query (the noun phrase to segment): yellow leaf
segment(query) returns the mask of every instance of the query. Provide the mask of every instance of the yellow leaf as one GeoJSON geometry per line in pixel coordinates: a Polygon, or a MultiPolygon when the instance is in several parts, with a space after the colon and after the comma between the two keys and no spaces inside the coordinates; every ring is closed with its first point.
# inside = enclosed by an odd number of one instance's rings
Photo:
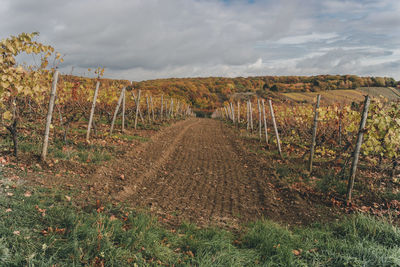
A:
{"type": "Polygon", "coordinates": [[[10,111],[7,111],[3,113],[3,119],[7,120],[11,120],[12,119],[12,115],[10,111]]]}
{"type": "Polygon", "coordinates": [[[7,82],[2,82],[1,85],[3,88],[7,88],[11,85],[7,82]]]}

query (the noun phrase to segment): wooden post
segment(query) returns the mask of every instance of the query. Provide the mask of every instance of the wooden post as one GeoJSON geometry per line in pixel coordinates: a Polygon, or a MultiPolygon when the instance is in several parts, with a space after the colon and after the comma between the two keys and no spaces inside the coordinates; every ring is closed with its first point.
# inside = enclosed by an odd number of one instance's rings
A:
{"type": "Polygon", "coordinates": [[[318,120],[318,116],[319,112],[318,111],[320,104],[320,99],[321,95],[319,94],[318,94],[315,108],[314,123],[312,131],[312,140],[310,150],[309,164],[308,168],[310,173],[312,172],[313,163],[313,159],[316,141],[317,128],[318,120]]]}
{"type": "Polygon", "coordinates": [[[251,101],[249,101],[249,105],[250,117],[250,124],[251,130],[253,133],[253,114],[252,105],[251,101]]]}
{"type": "Polygon", "coordinates": [[[125,117],[126,101],[126,90],[124,90],[124,93],[122,103],[122,132],[126,131],[125,130],[125,117]]]}
{"type": "MultiPolygon", "coordinates": [[[[145,123],[144,119],[141,112],[140,108],[139,107],[139,116],[143,124],[144,123],[145,123]]],[[[137,100],[138,100],[133,91],[132,94],[132,95],[134,99],[135,103],[136,106],[137,104],[137,100]]],[[[140,102],[139,100],[139,104],[140,106],[140,102]]]]}
{"type": "MultiPolygon", "coordinates": [[[[140,108],[139,109],[139,116],[141,120],[141,121],[144,125],[145,121],[140,108]]],[[[140,102],[139,103],[140,105],[140,102]]]]}
{"type": "Polygon", "coordinates": [[[234,107],[232,103],[233,102],[230,102],[230,106],[232,114],[232,122],[235,123],[235,116],[234,107]]]}
{"type": "Polygon", "coordinates": [[[151,107],[152,117],[153,121],[155,121],[154,109],[153,100],[152,96],[150,96],[150,103],[151,107]]]}
{"type": "Polygon", "coordinates": [[[368,94],[365,98],[363,110],[358,133],[357,140],[353,155],[353,159],[351,169],[350,175],[348,180],[348,184],[346,201],[348,205],[351,203],[352,199],[352,191],[354,184],[355,176],[358,163],[359,159],[360,150],[362,143],[363,138],[364,130],[366,123],[368,112],[369,107],[370,103],[370,98],[368,94]]]}
{"type": "Polygon", "coordinates": [[[136,112],[135,121],[134,128],[137,129],[137,122],[140,109],[140,98],[141,90],[139,90],[138,93],[136,104],[136,112]]]}
{"type": "Polygon", "coordinates": [[[265,135],[266,143],[268,146],[268,133],[267,128],[266,115],[265,108],[264,99],[262,99],[262,103],[263,115],[263,119],[264,123],[265,135]]]}
{"type": "Polygon", "coordinates": [[[342,133],[341,135],[342,129],[342,112],[341,110],[339,114],[338,129],[338,143],[340,147],[342,143],[342,133]]]}
{"type": "Polygon", "coordinates": [[[161,101],[160,114],[160,118],[162,121],[163,111],[163,103],[164,105],[163,100],[163,95],[161,95],[161,101]]]}
{"type": "Polygon", "coordinates": [[[249,120],[250,122],[249,107],[249,101],[247,101],[246,111],[247,119],[247,129],[248,131],[250,127],[250,123],[249,120]]]}
{"type": "Polygon", "coordinates": [[[237,108],[238,106],[237,110],[238,108],[237,119],[239,125],[240,123],[240,101],[237,102],[237,108]]]}
{"type": "Polygon", "coordinates": [[[271,116],[275,133],[276,137],[276,138],[278,149],[279,154],[283,160],[283,156],[281,148],[280,140],[276,122],[273,108],[271,99],[268,100],[271,116]]]}
{"type": "Polygon", "coordinates": [[[261,109],[260,100],[258,97],[257,101],[258,109],[259,125],[259,137],[261,143],[262,135],[262,126],[261,113],[261,109]]]}
{"type": "Polygon", "coordinates": [[[115,122],[119,109],[124,97],[125,93],[125,91],[126,87],[124,87],[121,91],[120,96],[118,100],[117,105],[114,112],[112,121],[110,131],[110,135],[112,134],[115,122]]]}
{"type": "Polygon", "coordinates": [[[147,117],[148,121],[151,121],[150,115],[150,111],[149,98],[150,97],[146,96],[146,101],[147,113],[147,117]]]}
{"type": "Polygon", "coordinates": [[[170,112],[170,117],[173,118],[173,98],[171,98],[170,107],[170,111],[169,114],[170,112]]]}
{"type": "Polygon", "coordinates": [[[101,82],[97,81],[95,90],[92,103],[91,111],[89,119],[88,128],[87,127],[86,141],[89,141],[91,128],[92,126],[93,118],[95,110],[96,103],[98,94],[99,87],[101,82]]]}
{"type": "Polygon", "coordinates": [[[136,94],[135,96],[134,92],[131,92],[132,95],[135,102],[135,106],[136,104],[136,94]]]}
{"type": "Polygon", "coordinates": [[[52,88],[51,91],[49,103],[47,118],[46,123],[44,139],[41,157],[42,160],[45,161],[47,156],[50,127],[52,119],[52,114],[53,112],[55,99],[59,72],[60,71],[56,70],[53,76],[52,88]]]}
{"type": "Polygon", "coordinates": [[[168,101],[166,98],[164,102],[165,110],[165,116],[168,120],[169,117],[168,110],[168,101]]]}

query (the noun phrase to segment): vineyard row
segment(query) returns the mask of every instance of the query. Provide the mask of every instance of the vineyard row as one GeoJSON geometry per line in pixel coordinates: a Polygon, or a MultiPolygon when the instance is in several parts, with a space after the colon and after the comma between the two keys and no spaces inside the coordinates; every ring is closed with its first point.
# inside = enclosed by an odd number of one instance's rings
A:
{"type": "Polygon", "coordinates": [[[351,199],[351,191],[359,158],[368,166],[374,166],[389,172],[392,182],[397,182],[396,171],[400,149],[400,108],[397,102],[386,102],[381,99],[373,99],[371,105],[369,95],[363,104],[357,102],[350,105],[321,105],[321,98],[318,94],[315,106],[304,104],[300,105],[273,104],[271,98],[267,102],[263,99],[247,100],[244,104],[240,101],[227,103],[224,107],[218,109],[213,113],[213,117],[228,121],[240,128],[244,128],[251,133],[257,132],[260,142],[265,142],[266,147],[270,149],[271,143],[276,146],[280,157],[284,158],[284,151],[287,155],[294,154],[299,155],[304,159],[308,155],[307,169],[311,174],[314,158],[326,163],[341,163],[340,175],[345,176],[347,166],[351,163],[351,167],[348,174],[349,179],[347,197],[349,203],[351,199]],[[273,136],[269,133],[273,128],[273,136]]]}

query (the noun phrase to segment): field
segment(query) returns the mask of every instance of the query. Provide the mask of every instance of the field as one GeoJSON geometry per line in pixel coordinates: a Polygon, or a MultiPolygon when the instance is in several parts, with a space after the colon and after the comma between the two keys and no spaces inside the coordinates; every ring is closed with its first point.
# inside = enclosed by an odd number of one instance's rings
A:
{"type": "Polygon", "coordinates": [[[352,102],[358,102],[362,101],[365,94],[368,94],[374,97],[379,97],[381,96],[389,100],[400,100],[400,91],[397,89],[389,87],[363,87],[355,90],[345,89],[347,90],[333,90],[317,92],[307,93],[283,93],[283,95],[289,99],[297,102],[301,102],[314,103],[317,94],[321,94],[321,96],[327,104],[333,104],[337,103],[348,104],[352,102]]]}
{"type": "Polygon", "coordinates": [[[381,96],[389,100],[399,100],[400,98],[400,90],[392,87],[362,87],[357,90],[359,90],[372,96],[377,97],[381,97],[381,96]]]}

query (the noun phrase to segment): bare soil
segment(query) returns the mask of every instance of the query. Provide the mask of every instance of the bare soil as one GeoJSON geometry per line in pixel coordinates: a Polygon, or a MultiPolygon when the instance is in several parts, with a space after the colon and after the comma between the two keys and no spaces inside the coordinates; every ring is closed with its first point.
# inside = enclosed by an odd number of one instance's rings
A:
{"type": "Polygon", "coordinates": [[[244,144],[237,131],[216,120],[195,118],[175,123],[152,136],[151,140],[132,149],[127,147],[128,153],[100,167],[82,183],[82,192],[88,199],[93,198],[106,202],[125,203],[130,206],[147,210],[161,218],[165,223],[178,224],[186,221],[204,225],[216,225],[234,228],[243,223],[257,219],[266,218],[292,225],[304,224],[336,218],[340,212],[318,195],[305,194],[280,184],[273,174],[273,166],[265,159],[250,151],[244,144]]]}

